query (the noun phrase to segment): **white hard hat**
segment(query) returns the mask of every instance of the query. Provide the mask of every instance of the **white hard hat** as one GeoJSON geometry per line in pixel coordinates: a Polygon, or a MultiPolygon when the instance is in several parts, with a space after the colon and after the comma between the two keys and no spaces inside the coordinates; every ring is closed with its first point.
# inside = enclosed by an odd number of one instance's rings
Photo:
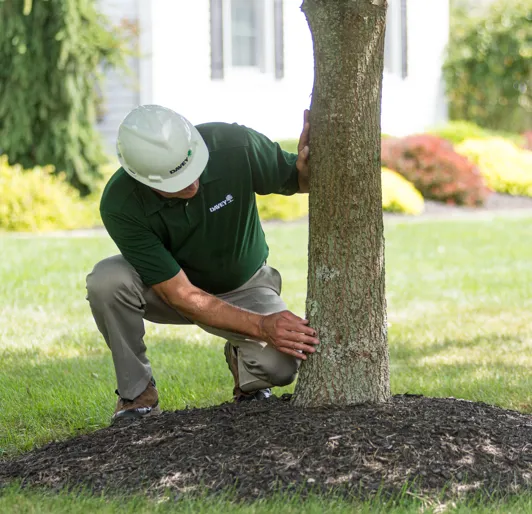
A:
{"type": "Polygon", "coordinates": [[[190,186],[202,173],[207,165],[209,154],[206,144],[198,131],[187,119],[170,109],[157,105],[142,105],[132,110],[125,118],[118,129],[117,154],[121,165],[127,173],[141,183],[164,192],[177,192],[190,186]]]}

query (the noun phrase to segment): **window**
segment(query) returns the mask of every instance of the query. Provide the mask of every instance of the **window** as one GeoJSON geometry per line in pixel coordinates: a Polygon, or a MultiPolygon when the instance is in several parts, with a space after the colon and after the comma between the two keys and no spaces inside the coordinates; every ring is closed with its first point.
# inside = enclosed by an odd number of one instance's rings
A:
{"type": "Polygon", "coordinates": [[[408,71],[407,25],[407,0],[389,0],[386,24],[384,66],[386,71],[392,74],[399,76],[403,79],[407,77],[408,71]]]}
{"type": "Polygon", "coordinates": [[[283,7],[283,0],[210,0],[211,12],[211,76],[213,80],[222,79],[228,74],[244,70],[257,73],[270,74],[281,80],[284,75],[283,7]]]}
{"type": "Polygon", "coordinates": [[[233,0],[230,2],[231,14],[231,51],[232,55],[231,64],[234,67],[256,67],[260,65],[261,60],[261,47],[262,19],[260,11],[260,0],[233,0]]]}
{"type": "Polygon", "coordinates": [[[214,80],[224,78],[223,38],[223,11],[222,0],[210,0],[211,28],[211,78],[214,80]]]}

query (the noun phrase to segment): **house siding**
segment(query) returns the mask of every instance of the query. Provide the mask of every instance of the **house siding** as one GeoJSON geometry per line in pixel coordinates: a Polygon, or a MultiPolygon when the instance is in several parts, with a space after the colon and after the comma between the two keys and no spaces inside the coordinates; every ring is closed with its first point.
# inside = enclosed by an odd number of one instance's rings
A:
{"type": "MultiPolygon", "coordinates": [[[[302,0],[284,0],[284,77],[276,80],[274,65],[265,73],[226,69],[222,80],[211,78],[211,35],[210,0],[101,0],[114,18],[138,16],[140,26],[141,59],[131,63],[137,82],[124,87],[123,79],[110,75],[107,86],[109,113],[101,128],[107,139],[113,139],[119,123],[128,110],[139,103],[153,102],[172,108],[187,117],[195,124],[212,121],[237,122],[261,131],[273,139],[295,138],[301,131],[303,111],[310,106],[313,83],[314,63],[311,36],[306,19],[300,8],[302,0]]],[[[441,68],[449,31],[449,0],[407,0],[407,25],[408,73],[406,77],[385,72],[383,85],[382,132],[398,135],[421,131],[445,121],[447,117],[441,68]]],[[[273,18],[273,0],[264,0],[271,9],[273,18]]],[[[269,52],[274,53],[274,35],[269,52]]]]}
{"type": "MultiPolygon", "coordinates": [[[[140,65],[138,57],[133,57],[128,60],[129,73],[111,70],[106,72],[103,90],[104,97],[103,116],[98,125],[98,129],[103,137],[106,150],[114,155],[114,148],[118,126],[128,112],[140,103],[140,92],[139,83],[140,65]]],[[[124,19],[131,23],[139,23],[139,2],[145,0],[100,0],[100,10],[108,16],[113,23],[119,25],[124,19]]]]}
{"type": "MultiPolygon", "coordinates": [[[[422,131],[447,121],[447,105],[445,97],[442,71],[445,49],[449,35],[449,0],[407,0],[407,22],[408,74],[405,79],[386,73],[383,80],[382,132],[398,136],[422,131]]],[[[400,0],[388,0],[395,3],[400,0]]]]}
{"type": "MultiPolygon", "coordinates": [[[[186,116],[195,124],[211,121],[237,122],[254,128],[273,138],[295,137],[301,129],[303,112],[309,106],[313,80],[313,61],[311,37],[305,17],[300,10],[301,0],[284,0],[284,78],[276,80],[274,67],[268,74],[226,71],[223,80],[211,80],[210,16],[208,0],[196,0],[192,2],[169,0],[152,0],[153,26],[158,29],[154,31],[152,60],[154,101],[172,108],[186,116]]],[[[271,4],[273,17],[273,0],[266,0],[271,4]]]]}

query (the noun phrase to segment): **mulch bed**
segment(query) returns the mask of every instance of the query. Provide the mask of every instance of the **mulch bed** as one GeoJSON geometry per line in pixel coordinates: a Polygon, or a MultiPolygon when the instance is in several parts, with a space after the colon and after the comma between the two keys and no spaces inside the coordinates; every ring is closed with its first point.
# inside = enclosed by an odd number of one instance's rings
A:
{"type": "Polygon", "coordinates": [[[448,495],[484,492],[505,494],[532,490],[532,416],[483,404],[449,398],[442,399],[408,395],[395,396],[386,404],[306,409],[293,407],[286,396],[265,401],[238,405],[226,404],[211,408],[166,412],[159,416],[129,423],[120,424],[62,442],[55,442],[9,461],[0,462],[0,487],[15,479],[26,485],[45,486],[57,489],[81,486],[95,492],[106,491],[120,494],[145,492],[152,497],[172,491],[177,498],[184,494],[224,492],[232,488],[236,497],[245,500],[296,490],[304,496],[308,491],[327,492],[333,491],[363,499],[370,497],[378,490],[387,495],[399,493],[407,481],[416,493],[437,493],[445,489],[448,495]]]}

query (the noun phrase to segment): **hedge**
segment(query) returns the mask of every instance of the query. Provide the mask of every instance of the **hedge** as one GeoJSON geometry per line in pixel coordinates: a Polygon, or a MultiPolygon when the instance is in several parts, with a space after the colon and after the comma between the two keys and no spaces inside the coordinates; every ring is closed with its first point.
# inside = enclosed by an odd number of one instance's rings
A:
{"type": "Polygon", "coordinates": [[[520,148],[508,141],[500,138],[491,138],[493,139],[479,140],[473,139],[465,141],[456,147],[456,151],[466,157],[477,165],[490,188],[500,193],[515,195],[532,196],[532,152],[520,148]]]}
{"type": "Polygon", "coordinates": [[[465,119],[496,130],[508,130],[522,132],[532,129],[532,90],[530,83],[532,76],[532,49],[530,33],[532,10],[530,0],[496,0],[477,16],[472,16],[470,11],[464,10],[461,15],[456,13],[443,69],[445,79],[451,119],[465,119]]]}
{"type": "Polygon", "coordinates": [[[454,145],[459,144],[468,139],[487,139],[495,137],[502,137],[521,147],[526,145],[526,134],[520,135],[516,133],[489,130],[481,127],[475,123],[463,120],[451,121],[438,127],[433,128],[429,133],[445,139],[454,145]]]}
{"type": "Polygon", "coordinates": [[[390,138],[382,141],[382,165],[398,172],[414,184],[424,197],[450,204],[469,206],[477,206],[482,205],[490,192],[478,168],[465,157],[457,153],[449,142],[436,136],[425,134],[398,138],[390,138]]]}
{"type": "Polygon", "coordinates": [[[0,228],[6,230],[29,231],[41,231],[65,229],[72,229],[91,224],[94,216],[89,207],[80,198],[79,193],[66,182],[64,175],[54,175],[54,166],[36,167],[26,171],[19,165],[10,166],[5,155],[0,157],[0,228]]]}
{"type": "MultiPolygon", "coordinates": [[[[117,167],[113,164],[102,167],[99,172],[106,178],[100,182],[96,191],[89,196],[80,199],[79,192],[69,185],[64,174],[54,174],[53,166],[33,168],[25,171],[20,165],[9,165],[6,156],[0,156],[0,197],[2,201],[0,205],[0,230],[17,231],[40,231],[63,230],[101,226],[101,220],[99,214],[99,202],[104,185],[117,167]]],[[[413,186],[395,173],[389,170],[383,170],[383,211],[417,214],[423,210],[423,199],[413,186]]],[[[261,220],[292,220],[304,217],[308,214],[308,195],[295,195],[288,197],[277,195],[261,196],[257,195],[257,203],[261,220]]]]}
{"type": "MultiPolygon", "coordinates": [[[[383,167],[382,174],[383,211],[388,212],[418,215],[424,211],[424,201],[423,197],[413,184],[394,171],[383,167]]],[[[296,195],[287,197],[279,195],[257,196],[257,203],[261,220],[281,220],[285,221],[292,220],[308,215],[308,195],[296,195]]]]}
{"type": "Polygon", "coordinates": [[[401,213],[415,215],[421,214],[424,209],[424,201],[423,197],[413,184],[396,172],[387,168],[382,168],[382,182],[383,210],[389,212],[401,213]]]}
{"type": "MultiPolygon", "coordinates": [[[[388,212],[418,215],[424,211],[424,199],[420,192],[409,182],[397,173],[387,168],[382,168],[382,175],[383,211],[388,212]]],[[[280,220],[287,221],[297,219],[308,215],[308,196],[296,194],[288,197],[279,195],[257,196],[257,203],[260,217],[264,220],[280,220]]]]}

